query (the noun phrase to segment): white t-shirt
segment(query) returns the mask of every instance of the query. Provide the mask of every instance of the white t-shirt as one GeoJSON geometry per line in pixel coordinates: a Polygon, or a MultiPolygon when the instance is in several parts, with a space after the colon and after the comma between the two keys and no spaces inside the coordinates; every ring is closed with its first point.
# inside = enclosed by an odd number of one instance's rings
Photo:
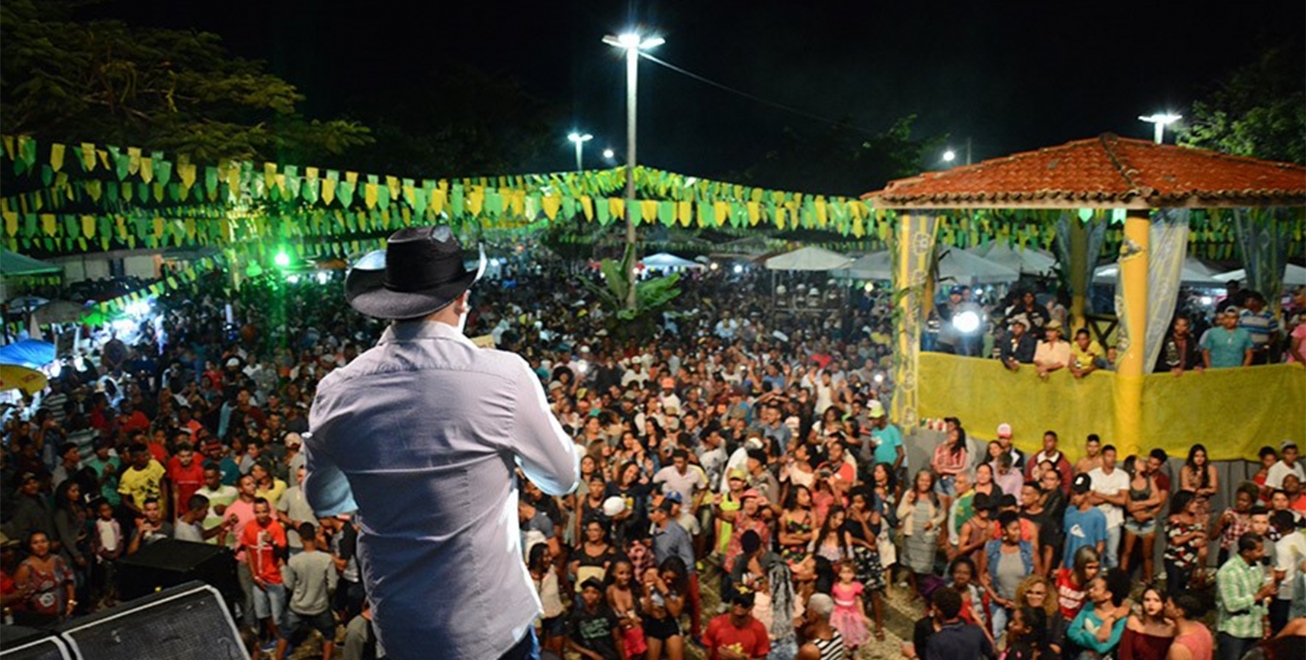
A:
{"type": "MultiPolygon", "coordinates": [[[[1100,466],[1088,473],[1092,481],[1092,491],[1105,496],[1114,496],[1123,491],[1127,491],[1130,486],[1130,477],[1125,471],[1117,467],[1108,475],[1100,466]]],[[[1096,506],[1106,517],[1106,525],[1108,529],[1114,528],[1123,525],[1124,519],[1123,507],[1107,503],[1096,506]]]]}
{"type": "Polygon", "coordinates": [[[1306,483],[1306,473],[1300,460],[1296,461],[1290,469],[1283,460],[1279,460],[1270,467],[1267,473],[1266,482],[1266,486],[1274,489],[1278,489],[1282,488],[1283,478],[1289,474],[1296,474],[1300,482],[1306,483]]]}
{"type": "Polygon", "coordinates": [[[1288,600],[1293,599],[1295,594],[1295,582],[1300,572],[1300,566],[1306,559],[1306,533],[1299,530],[1287,535],[1275,544],[1275,571],[1284,571],[1285,577],[1279,588],[1277,595],[1277,599],[1288,600]]]}

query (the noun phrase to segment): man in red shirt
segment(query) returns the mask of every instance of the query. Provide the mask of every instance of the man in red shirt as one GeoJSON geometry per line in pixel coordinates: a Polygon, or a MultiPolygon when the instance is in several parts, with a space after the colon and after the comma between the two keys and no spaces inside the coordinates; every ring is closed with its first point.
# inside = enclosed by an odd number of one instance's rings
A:
{"type": "Polygon", "coordinates": [[[703,637],[703,643],[709,653],[710,660],[752,660],[766,657],[770,651],[770,642],[766,628],[751,615],[755,596],[750,592],[742,592],[735,595],[731,602],[730,612],[717,616],[711,620],[703,637]]]}
{"type": "Polygon", "coordinates": [[[169,509],[179,517],[186,512],[189,500],[204,484],[204,472],[202,463],[196,460],[192,445],[188,443],[180,443],[177,448],[177,454],[168,463],[167,478],[171,485],[171,494],[173,498],[173,506],[169,509]]]}
{"type": "Polygon", "coordinates": [[[254,585],[254,611],[256,618],[263,622],[269,640],[275,642],[279,634],[277,623],[283,615],[287,604],[287,597],[280,570],[287,547],[287,540],[283,526],[272,517],[270,504],[265,498],[257,497],[253,501],[254,520],[245,526],[241,533],[239,545],[246,550],[245,557],[254,585]]]}

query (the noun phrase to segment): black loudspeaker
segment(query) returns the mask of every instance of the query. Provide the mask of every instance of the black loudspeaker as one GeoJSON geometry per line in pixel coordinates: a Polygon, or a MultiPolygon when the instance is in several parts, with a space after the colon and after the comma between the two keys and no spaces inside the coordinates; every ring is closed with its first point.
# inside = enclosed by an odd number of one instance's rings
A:
{"type": "Polygon", "coordinates": [[[118,572],[120,596],[124,601],[142,597],[161,589],[193,581],[200,581],[217,589],[229,605],[242,597],[236,574],[234,555],[227,547],[169,539],[162,539],[121,560],[118,572]]]}
{"type": "Polygon", "coordinates": [[[0,626],[0,658],[7,660],[70,660],[73,656],[64,641],[50,632],[18,626],[0,626]]]}
{"type": "Polygon", "coordinates": [[[137,660],[162,659],[249,660],[236,626],[220,593],[213,587],[195,581],[155,593],[143,598],[67,623],[59,629],[59,635],[71,651],[71,657],[81,660],[137,660]]]}

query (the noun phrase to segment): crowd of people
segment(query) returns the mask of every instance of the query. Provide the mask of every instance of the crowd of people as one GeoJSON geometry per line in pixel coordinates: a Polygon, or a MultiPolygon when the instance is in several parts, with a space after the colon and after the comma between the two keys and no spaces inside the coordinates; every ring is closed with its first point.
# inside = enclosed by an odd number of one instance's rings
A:
{"type": "MultiPolygon", "coordinates": [[[[970,286],[958,285],[949,288],[948,298],[931,313],[930,326],[935,332],[927,342],[927,349],[973,357],[995,357],[1013,372],[1029,364],[1041,377],[1063,368],[1079,379],[1097,370],[1115,370],[1118,356],[1115,345],[1105,347],[1087,326],[1069,334],[1069,313],[1064,295],[1046,296],[1046,303],[1038,303],[1039,295],[1032,287],[1013,288],[1006,296],[992,304],[980,305],[970,286]],[[968,325],[963,319],[967,313],[973,315],[968,325]]],[[[1152,372],[1181,374],[1186,371],[1292,362],[1306,362],[1306,325],[1300,315],[1306,308],[1306,287],[1297,288],[1283,325],[1270,310],[1266,297],[1257,291],[1243,290],[1236,279],[1227,284],[1225,295],[1212,305],[1201,305],[1199,296],[1187,295],[1173,317],[1152,372]]]]}
{"type": "MultiPolygon", "coordinates": [[[[925,608],[905,655],[923,658],[1236,658],[1256,644],[1291,658],[1306,656],[1306,475],[1292,439],[1261,451],[1262,469],[1223,507],[1219,474],[1199,444],[1176,469],[1163,451],[1120,457],[1108,438],[1087,437],[1082,459],[1070,462],[1055,431],[1042,432],[1041,452],[1025,454],[1012,443],[1016,433],[1036,437],[1040,430],[1003,427],[975,432],[995,439],[977,453],[963,420],[947,419],[946,438],[923,465],[911,465],[902,430],[888,421],[890,312],[887,294],[859,292],[841,315],[780,313],[766,303],[769,283],[749,274],[707,272],[684,279],[676,313],[658,318],[651,337],[631,337],[573,276],[549,264],[477,286],[466,332],[523,356],[540,377],[559,422],[583,449],[581,488],[554,498],[523,480],[518,515],[525,564],[544,608],[538,627],[545,652],[589,658],[683,658],[692,646],[711,658],[847,658],[886,636],[888,591],[899,590],[925,608]],[[704,589],[721,594],[718,612],[705,607],[704,589]],[[1202,624],[1215,609],[1214,637],[1202,624]]],[[[217,270],[156,300],[154,316],[129,335],[106,334],[95,355],[52,380],[48,391],[5,414],[3,461],[2,606],[16,624],[50,625],[118,602],[118,562],[162,540],[224,545],[233,550],[238,584],[237,615],[253,650],[284,657],[316,630],[326,658],[384,658],[373,633],[355,551],[359,530],[347,515],[319,519],[306,502],[304,439],[317,380],[371,347],[383,326],[349,310],[334,284],[264,276],[233,287],[217,270]]],[[[1011,333],[994,351],[1012,369],[1092,371],[1110,363],[1095,341],[1053,347],[1064,324],[1024,296],[1006,317],[1011,333]]],[[[1177,321],[1165,369],[1205,366],[1204,345],[1177,321]]]]}

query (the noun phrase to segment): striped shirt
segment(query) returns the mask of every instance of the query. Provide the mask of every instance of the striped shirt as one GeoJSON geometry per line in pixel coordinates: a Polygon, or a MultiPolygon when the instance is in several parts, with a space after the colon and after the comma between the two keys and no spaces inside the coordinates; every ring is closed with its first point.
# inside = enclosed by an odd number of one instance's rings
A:
{"type": "Polygon", "coordinates": [[[1259,565],[1248,565],[1240,555],[1235,554],[1217,571],[1218,631],[1238,638],[1249,639],[1261,639],[1263,618],[1267,613],[1266,607],[1254,598],[1264,582],[1265,572],[1259,565]]]}
{"type": "Polygon", "coordinates": [[[813,639],[810,643],[814,645],[820,653],[819,660],[844,660],[846,656],[845,649],[842,636],[837,629],[832,629],[832,637],[828,640],[818,639],[813,639]]]}
{"type": "Polygon", "coordinates": [[[1273,336],[1277,335],[1279,326],[1277,319],[1267,310],[1257,313],[1245,308],[1240,315],[1238,326],[1250,334],[1254,344],[1257,349],[1265,348],[1273,336]]]}

